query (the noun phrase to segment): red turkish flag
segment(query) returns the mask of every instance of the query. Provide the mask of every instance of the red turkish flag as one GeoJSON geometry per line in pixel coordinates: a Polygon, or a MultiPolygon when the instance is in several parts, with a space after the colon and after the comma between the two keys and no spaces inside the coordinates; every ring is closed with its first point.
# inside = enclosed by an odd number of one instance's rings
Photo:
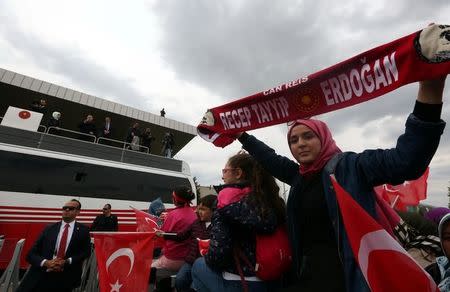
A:
{"type": "Polygon", "coordinates": [[[398,292],[423,291],[439,291],[433,280],[414,260],[385,229],[384,229],[350,196],[336,181],[333,175],[330,177],[333,184],[345,228],[353,253],[366,280],[372,292],[377,292],[394,291],[398,292]]]}
{"type": "Polygon", "coordinates": [[[111,292],[118,291],[122,292],[147,291],[148,287],[150,271],[153,255],[154,233],[148,232],[93,232],[95,250],[99,275],[99,283],[100,291],[105,292],[111,292]]]}
{"type": "Polygon", "coordinates": [[[407,206],[417,206],[420,202],[422,200],[426,199],[427,195],[427,181],[429,172],[429,168],[427,168],[424,174],[419,178],[415,180],[411,181],[405,181],[403,184],[394,186],[387,184],[375,187],[374,190],[387,202],[396,209],[399,210],[405,211],[407,206]]]}
{"type": "Polygon", "coordinates": [[[158,223],[159,218],[148,213],[137,209],[132,207],[131,208],[135,211],[137,226],[137,231],[140,232],[153,232],[156,230],[160,229],[160,227],[158,223]]]}

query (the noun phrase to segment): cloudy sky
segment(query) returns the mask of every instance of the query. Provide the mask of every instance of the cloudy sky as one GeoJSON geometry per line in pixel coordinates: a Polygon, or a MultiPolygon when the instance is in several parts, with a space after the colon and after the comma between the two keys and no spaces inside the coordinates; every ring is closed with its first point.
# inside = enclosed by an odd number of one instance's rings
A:
{"type": "MultiPolygon", "coordinates": [[[[419,30],[431,22],[449,24],[450,6],[447,0],[347,1],[343,2],[315,0],[305,1],[215,1],[205,0],[93,1],[1,0],[0,6],[0,67],[157,114],[163,106],[168,117],[196,126],[206,109],[220,105],[317,71],[377,46],[419,30]]],[[[360,151],[369,148],[384,148],[394,146],[397,138],[402,132],[407,115],[412,111],[417,91],[417,84],[411,84],[375,100],[318,117],[328,122],[338,144],[343,150],[360,151]]],[[[189,163],[192,172],[203,186],[221,183],[221,170],[227,159],[241,148],[239,142],[220,150],[196,136],[176,157],[189,163]]],[[[447,188],[450,184],[450,137],[448,129],[442,138],[440,147],[431,165],[428,202],[437,205],[448,205],[447,188]]],[[[289,155],[286,139],[286,124],[251,132],[282,154],[289,155]]],[[[450,116],[450,103],[444,103],[444,120],[450,116]]],[[[450,101],[450,85],[445,90],[446,101],[450,101]]]]}

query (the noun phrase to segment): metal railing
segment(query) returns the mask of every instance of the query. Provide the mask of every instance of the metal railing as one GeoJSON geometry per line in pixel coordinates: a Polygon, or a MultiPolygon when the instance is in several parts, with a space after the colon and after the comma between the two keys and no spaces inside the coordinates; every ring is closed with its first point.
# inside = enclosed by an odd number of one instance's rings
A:
{"type": "Polygon", "coordinates": [[[0,291],[3,292],[15,291],[19,284],[19,273],[20,259],[21,253],[26,239],[20,239],[16,244],[16,246],[12,258],[3,274],[0,278],[0,291]]]}
{"type": "Polygon", "coordinates": [[[118,140],[102,137],[98,137],[96,143],[103,145],[111,146],[119,148],[125,148],[125,144],[126,142],[118,140]],[[113,146],[113,145],[117,145],[118,146],[113,146]]]}
{"type": "Polygon", "coordinates": [[[49,126],[46,132],[46,133],[64,137],[71,138],[73,137],[69,137],[62,135],[61,136],[61,132],[73,134],[78,136],[79,140],[83,140],[89,142],[95,143],[97,138],[95,135],[83,133],[81,132],[70,130],[63,128],[51,126],[50,128],[49,126]],[[92,140],[92,141],[89,140],[93,139],[92,140]]]}
{"type": "MultiPolygon", "coordinates": [[[[143,166],[149,166],[174,171],[183,171],[183,163],[176,159],[172,159],[150,153],[149,147],[129,143],[117,140],[101,137],[97,138],[92,135],[57,127],[48,127],[45,132],[39,132],[13,128],[8,126],[0,126],[0,138],[3,143],[11,144],[53,151],[96,158],[143,166]],[[135,150],[130,149],[132,146],[136,146],[135,150]]],[[[41,129],[45,129],[43,125],[41,129]]]]}
{"type": "Polygon", "coordinates": [[[113,139],[101,137],[98,137],[96,143],[99,144],[114,147],[112,144],[119,145],[121,145],[116,148],[121,148],[125,150],[127,150],[141,152],[150,154],[150,148],[145,146],[130,143],[113,139]],[[132,149],[132,145],[134,147],[138,147],[138,149],[132,149]]]}
{"type": "Polygon", "coordinates": [[[136,144],[129,143],[125,142],[124,145],[123,149],[130,151],[134,151],[138,152],[149,153],[149,148],[145,146],[143,146],[136,144]],[[133,149],[133,147],[137,147],[138,148],[137,150],[133,149]]]}

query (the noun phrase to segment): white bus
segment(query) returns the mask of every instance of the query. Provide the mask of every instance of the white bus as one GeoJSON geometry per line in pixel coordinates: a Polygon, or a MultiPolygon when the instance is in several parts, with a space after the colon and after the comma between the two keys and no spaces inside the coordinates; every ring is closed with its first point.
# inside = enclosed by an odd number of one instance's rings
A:
{"type": "Polygon", "coordinates": [[[0,269],[5,268],[11,258],[15,243],[22,238],[26,239],[21,261],[22,267],[26,266],[24,258],[28,250],[44,227],[48,224],[61,220],[61,208],[65,202],[73,198],[78,199],[82,205],[82,209],[77,220],[89,226],[97,215],[101,214],[102,207],[107,203],[112,205],[113,214],[118,215],[120,231],[136,231],[135,215],[130,206],[143,210],[147,210],[151,201],[160,197],[168,209],[172,207],[172,190],[178,186],[190,186],[195,193],[195,185],[188,166],[185,162],[149,154],[52,135],[0,126],[0,235],[4,235],[6,240],[0,256],[0,269]],[[78,154],[89,152],[89,156],[78,154]],[[61,149],[56,151],[48,149],[61,149]]]}

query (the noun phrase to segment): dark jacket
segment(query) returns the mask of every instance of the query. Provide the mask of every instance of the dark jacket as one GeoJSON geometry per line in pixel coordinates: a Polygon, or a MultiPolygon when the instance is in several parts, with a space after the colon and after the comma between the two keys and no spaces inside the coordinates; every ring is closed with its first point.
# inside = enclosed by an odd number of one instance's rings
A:
{"type": "Polygon", "coordinates": [[[65,259],[72,258],[72,264],[66,264],[62,272],[46,272],[44,267],[39,266],[44,259],[52,259],[55,252],[57,238],[62,223],[60,222],[47,226],[43,231],[28,253],[26,259],[31,265],[30,271],[22,281],[21,285],[17,291],[39,291],[65,291],[80,286],[80,281],[83,261],[90,256],[91,249],[89,231],[87,227],[81,223],[75,222],[73,233],[65,254],[65,259]]]}
{"type": "Polygon", "coordinates": [[[133,139],[134,136],[140,136],[140,132],[139,128],[130,127],[127,132],[127,134],[125,140],[127,143],[131,143],[133,139]]]}
{"type": "Polygon", "coordinates": [[[98,136],[101,137],[107,138],[111,138],[112,129],[113,129],[111,124],[110,122],[108,131],[106,134],[105,131],[107,131],[106,123],[105,125],[104,123],[99,131],[98,136]]]}
{"type": "Polygon", "coordinates": [[[151,151],[151,147],[152,143],[155,139],[151,134],[152,133],[144,132],[141,137],[142,141],[142,146],[150,148],[149,149],[149,151],[151,151]]]}
{"type": "Polygon", "coordinates": [[[48,127],[61,127],[61,120],[59,119],[57,120],[52,117],[51,117],[48,123],[48,127]]]}
{"type": "MultiPolygon", "coordinates": [[[[277,220],[275,212],[268,213],[266,217],[261,216],[262,212],[258,206],[250,200],[249,195],[237,202],[233,203],[215,211],[212,217],[211,238],[208,252],[205,256],[205,260],[208,266],[212,269],[219,272],[226,271],[236,274],[238,274],[234,260],[233,251],[237,247],[247,258],[254,267],[256,263],[256,257],[255,253],[256,245],[256,233],[261,234],[269,234],[274,232],[277,226],[277,220]]],[[[254,272],[250,270],[245,262],[241,260],[240,264],[243,270],[244,276],[255,276],[254,272]]]]}
{"type": "Polygon", "coordinates": [[[179,241],[189,240],[189,253],[185,258],[185,262],[192,264],[200,255],[199,249],[198,242],[197,238],[204,240],[210,238],[211,225],[206,228],[206,223],[197,219],[187,230],[180,232],[175,235],[164,235],[164,239],[179,241]]]}
{"type": "Polygon", "coordinates": [[[80,123],[79,122],[78,127],[80,131],[81,132],[86,134],[90,134],[91,132],[94,133],[90,135],[96,135],[97,133],[96,127],[94,123],[93,122],[87,123],[84,122],[84,121],[80,123]]]}
{"type": "MultiPolygon", "coordinates": [[[[419,119],[412,113],[407,119],[405,133],[398,138],[396,147],[388,150],[367,150],[359,154],[351,152],[344,153],[335,170],[336,179],[339,183],[372,217],[376,218],[373,187],[386,183],[394,185],[402,183],[406,180],[414,180],[421,176],[429,164],[436,150],[445,125],[444,121],[436,122],[425,122],[419,119]]],[[[299,173],[299,164],[285,157],[276,154],[274,150],[252,136],[244,134],[239,140],[243,143],[243,147],[273,175],[283,182],[291,186],[287,205],[288,225],[289,235],[292,247],[300,247],[293,249],[293,271],[298,277],[301,272],[301,264],[303,259],[300,244],[301,231],[296,220],[295,208],[303,178],[299,173]]],[[[336,233],[337,244],[344,269],[347,291],[369,291],[367,284],[355,260],[340,216],[335,194],[328,174],[322,170],[322,179],[329,216],[336,233]]]]}
{"type": "Polygon", "coordinates": [[[90,228],[90,231],[118,231],[118,220],[117,216],[112,214],[108,217],[107,217],[103,214],[99,214],[101,215],[96,216],[90,228]]]}

